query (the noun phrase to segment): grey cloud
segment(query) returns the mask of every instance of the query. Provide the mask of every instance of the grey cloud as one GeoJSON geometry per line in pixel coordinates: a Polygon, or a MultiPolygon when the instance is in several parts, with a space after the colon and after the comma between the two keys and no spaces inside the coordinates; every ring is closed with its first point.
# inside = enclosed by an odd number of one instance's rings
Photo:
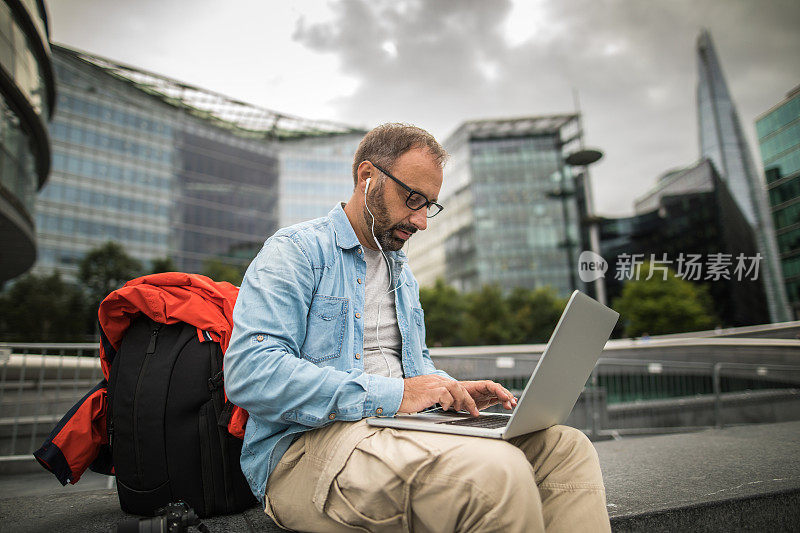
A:
{"type": "Polygon", "coordinates": [[[663,170],[691,163],[697,156],[694,94],[696,71],[693,46],[700,27],[710,26],[746,130],[750,131],[753,118],[781,98],[799,79],[797,23],[800,18],[800,5],[789,1],[755,2],[738,0],[649,2],[594,1],[546,2],[541,21],[530,21],[536,27],[546,24],[544,35],[535,35],[517,47],[509,46],[503,34],[504,22],[511,13],[511,2],[463,1],[450,0],[399,2],[349,0],[334,4],[335,20],[327,24],[298,24],[293,38],[312,49],[333,54],[343,70],[360,82],[354,94],[336,101],[342,120],[373,124],[387,120],[405,120],[426,126],[441,138],[464,120],[492,116],[511,116],[572,111],[572,87],[579,88],[587,140],[607,152],[593,173],[599,211],[609,213],[631,212],[633,198],[645,192],[663,170]],[[385,41],[395,44],[396,58],[382,49],[385,41]],[[494,78],[485,74],[494,68],[494,78]]]}

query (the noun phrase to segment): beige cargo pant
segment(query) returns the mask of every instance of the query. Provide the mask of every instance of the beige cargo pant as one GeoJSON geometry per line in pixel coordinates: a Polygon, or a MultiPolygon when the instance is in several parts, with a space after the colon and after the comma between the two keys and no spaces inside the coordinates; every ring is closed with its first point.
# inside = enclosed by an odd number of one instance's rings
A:
{"type": "Polygon", "coordinates": [[[304,532],[398,532],[402,531],[427,532],[579,532],[610,531],[603,481],[595,448],[581,431],[565,426],[557,426],[508,441],[425,432],[372,427],[362,422],[338,422],[326,427],[304,433],[287,451],[269,478],[266,497],[266,513],[281,527],[304,532]]]}

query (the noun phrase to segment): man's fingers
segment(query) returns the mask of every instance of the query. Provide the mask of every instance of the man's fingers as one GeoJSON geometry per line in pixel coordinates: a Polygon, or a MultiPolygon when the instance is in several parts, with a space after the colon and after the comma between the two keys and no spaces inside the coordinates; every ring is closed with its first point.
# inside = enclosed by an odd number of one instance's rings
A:
{"type": "Polygon", "coordinates": [[[453,396],[447,387],[440,387],[436,389],[438,402],[442,407],[442,409],[446,411],[450,409],[456,402],[453,396]]]}
{"type": "Polygon", "coordinates": [[[473,416],[478,416],[479,412],[477,407],[475,401],[466,389],[460,382],[450,381],[448,388],[458,404],[458,409],[468,411],[473,416]]]}

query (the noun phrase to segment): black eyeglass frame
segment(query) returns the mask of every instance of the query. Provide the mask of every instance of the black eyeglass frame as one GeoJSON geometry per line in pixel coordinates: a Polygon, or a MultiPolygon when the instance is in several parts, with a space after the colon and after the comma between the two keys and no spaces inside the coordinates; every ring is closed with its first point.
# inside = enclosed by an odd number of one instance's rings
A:
{"type": "Polygon", "coordinates": [[[381,167],[371,161],[369,161],[376,169],[394,181],[406,190],[409,194],[405,203],[408,208],[416,211],[425,207],[427,212],[432,205],[439,209],[432,214],[426,213],[426,218],[432,218],[441,212],[444,208],[441,204],[428,200],[426,195],[413,189],[403,182],[381,167]],[[421,196],[426,202],[417,207],[413,207],[409,203],[414,194],[421,196]]]}

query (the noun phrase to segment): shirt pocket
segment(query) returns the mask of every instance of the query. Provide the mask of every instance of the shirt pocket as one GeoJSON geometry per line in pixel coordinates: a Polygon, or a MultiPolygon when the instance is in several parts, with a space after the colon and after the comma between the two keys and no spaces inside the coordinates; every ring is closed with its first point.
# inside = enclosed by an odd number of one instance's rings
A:
{"type": "Polygon", "coordinates": [[[312,301],[308,314],[306,334],[301,350],[302,357],[312,362],[317,363],[339,357],[341,353],[346,325],[346,321],[349,301],[347,298],[322,295],[316,295],[312,301]]]}

